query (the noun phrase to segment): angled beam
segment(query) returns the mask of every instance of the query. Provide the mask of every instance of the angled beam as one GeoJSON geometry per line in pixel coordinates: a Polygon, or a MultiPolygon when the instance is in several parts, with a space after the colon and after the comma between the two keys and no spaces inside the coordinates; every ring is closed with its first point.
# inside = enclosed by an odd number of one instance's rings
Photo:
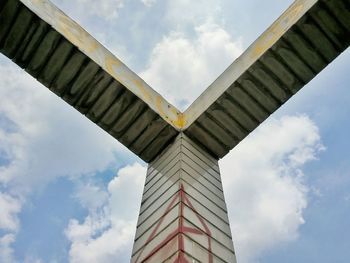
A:
{"type": "Polygon", "coordinates": [[[29,73],[125,145],[145,161],[150,161],[169,144],[180,130],[199,143],[215,157],[221,158],[262,122],[316,75],[349,45],[349,19],[350,15],[349,0],[298,0],[260,37],[183,113],[171,105],[78,25],[47,0],[10,0],[1,2],[0,50],[29,73]]]}
{"type": "Polygon", "coordinates": [[[178,132],[182,123],[181,114],[176,108],[167,102],[156,92],[89,34],[50,2],[46,0],[8,0],[0,2],[0,51],[38,80],[56,94],[122,143],[146,162],[150,161],[171,142],[178,132]]]}
{"type": "Polygon", "coordinates": [[[185,124],[183,128],[186,134],[204,147],[215,156],[219,158],[224,156],[254,129],[305,85],[349,46],[350,40],[350,0],[297,0],[235,61],[225,71],[184,113],[185,124]]]}
{"type": "Polygon", "coordinates": [[[46,0],[9,0],[0,2],[0,51],[66,101],[129,148],[149,164],[131,262],[236,262],[217,160],[222,157],[317,74],[343,51],[347,48],[350,42],[350,0],[298,0],[239,58],[196,100],[184,114],[168,103],[77,24],[46,0]]]}
{"type": "Polygon", "coordinates": [[[150,108],[172,125],[176,127],[179,125],[179,110],[169,103],[158,93],[154,90],[136,74],[133,72],[114,55],[80,26],[48,0],[19,0],[39,17],[55,29],[59,33],[71,43],[77,47],[81,51],[131,92],[146,103],[150,108]]]}

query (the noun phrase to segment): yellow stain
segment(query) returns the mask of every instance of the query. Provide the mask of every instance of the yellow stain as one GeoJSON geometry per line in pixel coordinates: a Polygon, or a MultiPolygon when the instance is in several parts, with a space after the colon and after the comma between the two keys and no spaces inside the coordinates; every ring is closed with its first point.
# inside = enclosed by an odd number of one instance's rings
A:
{"type": "Polygon", "coordinates": [[[257,57],[261,55],[269,48],[279,39],[281,31],[285,31],[286,29],[286,25],[291,21],[289,20],[294,20],[303,9],[303,5],[299,4],[292,8],[287,11],[284,16],[285,17],[282,21],[278,21],[278,23],[273,24],[266,34],[264,34],[263,38],[254,48],[253,53],[253,57],[257,57]]]}
{"type": "Polygon", "coordinates": [[[111,56],[107,56],[105,60],[105,65],[107,72],[117,79],[118,80],[117,76],[114,70],[114,67],[119,67],[120,65],[120,61],[115,58],[116,57],[111,56]]]}
{"type": "Polygon", "coordinates": [[[58,26],[61,30],[66,38],[80,49],[88,54],[90,54],[95,51],[98,47],[98,42],[94,39],[85,31],[81,28],[73,21],[69,18],[62,14],[59,14],[58,25],[58,26]]]}
{"type": "Polygon", "coordinates": [[[143,82],[140,80],[134,80],[134,82],[136,86],[140,91],[142,99],[148,102],[151,102],[151,98],[152,98],[151,94],[147,91],[143,85],[143,82]]]}
{"type": "MultiPolygon", "coordinates": [[[[115,67],[121,67],[122,63],[116,58],[112,56],[107,56],[105,60],[105,65],[107,72],[113,76],[116,80],[120,81],[115,71],[115,67]]],[[[129,81],[135,85],[135,86],[139,91],[140,96],[144,101],[151,102],[151,97],[152,97],[149,92],[145,89],[143,81],[141,79],[132,77],[132,78],[127,80],[129,81]]],[[[125,77],[129,76],[125,72],[124,77],[125,77]]]]}
{"type": "MultiPolygon", "coordinates": [[[[154,96],[148,91],[144,85],[144,82],[140,79],[131,77],[130,79],[125,71],[122,78],[128,82],[133,84],[138,92],[139,96],[146,102],[151,103],[155,103],[158,113],[162,118],[167,120],[171,122],[176,128],[181,129],[185,126],[187,122],[185,117],[183,113],[178,112],[176,109],[165,103],[162,97],[158,95],[154,101],[154,96]]],[[[64,15],[59,13],[58,15],[57,24],[58,28],[68,40],[88,55],[96,51],[99,47],[98,43],[96,40],[89,36],[89,34],[81,28],[73,21],[64,15]]],[[[104,63],[106,71],[118,81],[121,82],[119,74],[116,72],[122,65],[121,61],[112,55],[106,54],[104,59],[104,63]]],[[[34,1],[41,1],[39,0],[31,0],[34,1]]]]}
{"type": "Polygon", "coordinates": [[[173,120],[170,115],[169,117],[164,110],[163,107],[164,106],[168,107],[168,104],[164,105],[164,101],[161,96],[157,96],[156,99],[156,105],[159,115],[164,119],[170,119],[171,122],[176,128],[181,129],[185,126],[186,122],[186,121],[185,117],[183,113],[172,110],[173,114],[174,112],[176,116],[173,120]]]}
{"type": "Polygon", "coordinates": [[[185,115],[182,113],[178,113],[177,115],[177,119],[174,121],[173,122],[174,125],[180,129],[181,129],[185,126],[187,121],[186,120],[185,115]]]}
{"type": "Polygon", "coordinates": [[[162,97],[158,95],[156,98],[156,106],[158,110],[158,112],[164,119],[167,118],[168,118],[168,117],[164,111],[162,105],[162,97]]]}
{"type": "Polygon", "coordinates": [[[87,51],[90,53],[94,52],[98,47],[98,44],[96,40],[92,39],[90,42],[90,43],[87,47],[87,51]]]}

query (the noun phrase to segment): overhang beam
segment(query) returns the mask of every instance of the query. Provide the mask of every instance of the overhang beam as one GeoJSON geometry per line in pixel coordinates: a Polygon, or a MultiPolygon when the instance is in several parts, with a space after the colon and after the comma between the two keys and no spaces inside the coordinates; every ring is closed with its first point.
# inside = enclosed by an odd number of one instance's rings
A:
{"type": "Polygon", "coordinates": [[[146,162],[152,161],[157,155],[171,143],[178,133],[182,131],[216,158],[222,158],[261,123],[305,85],[349,46],[350,40],[350,0],[297,0],[235,61],[209,87],[183,114],[155,91],[89,34],[48,0],[5,0],[0,3],[0,51],[54,92],[122,143],[146,162]]]}
{"type": "Polygon", "coordinates": [[[131,92],[147,104],[151,109],[162,117],[166,121],[175,127],[179,127],[179,123],[181,119],[179,120],[180,111],[168,102],[157,92],[153,89],[143,80],[136,74],[132,71],[120,60],[86,31],[78,24],[48,0],[19,0],[40,18],[54,28],[59,33],[71,43],[108,73],[131,92]]]}
{"type": "Polygon", "coordinates": [[[269,116],[310,81],[348,47],[350,43],[350,0],[297,0],[235,61],[209,87],[184,113],[185,125],[183,129],[188,136],[204,147],[215,156],[220,158],[224,156],[269,116]]]}
{"type": "Polygon", "coordinates": [[[46,0],[35,1],[31,0],[5,0],[0,2],[0,51],[12,60],[40,82],[123,144],[146,162],[152,161],[177,135],[182,114],[149,86],[89,34],[50,2],[46,0]]]}

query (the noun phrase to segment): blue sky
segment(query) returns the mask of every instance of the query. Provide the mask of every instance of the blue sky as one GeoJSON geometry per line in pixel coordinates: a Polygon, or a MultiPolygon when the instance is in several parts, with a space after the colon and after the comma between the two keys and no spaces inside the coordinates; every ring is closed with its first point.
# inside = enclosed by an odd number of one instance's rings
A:
{"type": "MultiPolygon", "coordinates": [[[[0,262],[24,262],[28,263],[79,262],[128,262],[129,259],[146,168],[145,164],[107,134],[66,104],[2,55],[0,62],[0,262]]],[[[349,82],[350,49],[337,59],[225,157],[220,163],[236,251],[240,263],[268,262],[348,262],[350,242],[349,220],[350,216],[350,153],[349,130],[350,102],[349,82]]],[[[291,0],[276,1],[210,0],[191,1],[187,0],[106,0],[102,1],[84,0],[56,0],[53,2],[77,21],[164,96],[183,109],[195,98],[257,37],[291,4],[291,0]]]]}

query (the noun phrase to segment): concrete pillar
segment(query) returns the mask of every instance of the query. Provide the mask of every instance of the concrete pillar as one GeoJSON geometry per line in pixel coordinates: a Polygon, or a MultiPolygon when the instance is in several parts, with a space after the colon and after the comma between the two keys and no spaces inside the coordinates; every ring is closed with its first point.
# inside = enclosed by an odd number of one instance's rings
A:
{"type": "Polygon", "coordinates": [[[218,161],[203,150],[181,132],[173,144],[169,147],[155,160],[149,164],[138,222],[131,262],[135,263],[148,262],[152,263],[171,262],[186,262],[190,263],[199,262],[236,262],[227,212],[218,165],[218,161]]]}

